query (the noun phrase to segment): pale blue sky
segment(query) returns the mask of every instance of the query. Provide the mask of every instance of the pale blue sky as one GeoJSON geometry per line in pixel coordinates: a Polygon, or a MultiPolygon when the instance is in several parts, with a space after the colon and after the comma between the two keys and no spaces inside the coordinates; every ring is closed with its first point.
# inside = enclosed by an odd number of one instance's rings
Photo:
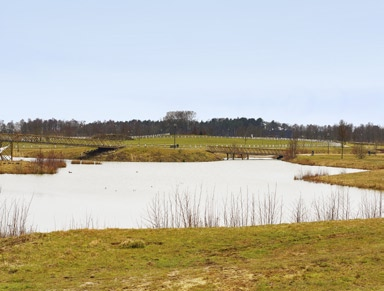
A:
{"type": "Polygon", "coordinates": [[[8,121],[32,118],[96,121],[101,120],[162,119],[169,110],[194,110],[199,120],[223,117],[237,117],[260,118],[294,124],[336,124],[341,119],[356,125],[369,123],[384,125],[384,1],[378,0],[263,0],[203,0],[184,1],[136,0],[0,0],[0,93],[1,103],[0,120],[8,121]]]}

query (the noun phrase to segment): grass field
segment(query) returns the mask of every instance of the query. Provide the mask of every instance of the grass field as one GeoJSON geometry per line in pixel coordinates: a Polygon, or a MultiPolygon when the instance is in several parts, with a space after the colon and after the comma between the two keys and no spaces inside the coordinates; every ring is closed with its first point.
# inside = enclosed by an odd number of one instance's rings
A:
{"type": "Polygon", "coordinates": [[[63,232],[37,233],[20,237],[0,239],[0,290],[206,290],[384,290],[384,244],[383,219],[367,220],[340,221],[237,228],[228,228],[136,230],[113,229],[99,230],[75,230],[63,232]]]}

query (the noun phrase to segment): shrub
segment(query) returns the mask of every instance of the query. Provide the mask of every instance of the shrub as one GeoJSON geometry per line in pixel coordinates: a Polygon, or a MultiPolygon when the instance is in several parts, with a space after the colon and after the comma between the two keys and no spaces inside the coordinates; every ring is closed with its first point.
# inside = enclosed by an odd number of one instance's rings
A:
{"type": "Polygon", "coordinates": [[[144,248],[145,246],[145,242],[142,240],[130,239],[128,239],[120,243],[120,248],[127,249],[144,248]]]}

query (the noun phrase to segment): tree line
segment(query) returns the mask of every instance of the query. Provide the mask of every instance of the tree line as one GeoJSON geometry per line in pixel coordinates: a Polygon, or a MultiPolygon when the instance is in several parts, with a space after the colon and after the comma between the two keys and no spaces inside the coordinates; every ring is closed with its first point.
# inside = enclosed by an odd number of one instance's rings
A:
{"type": "Polygon", "coordinates": [[[6,123],[0,120],[0,133],[14,133],[44,135],[75,136],[84,137],[107,136],[115,136],[121,138],[126,138],[134,136],[169,134],[189,134],[236,137],[259,137],[282,138],[298,138],[322,140],[336,140],[373,143],[384,143],[384,127],[370,123],[364,125],[362,124],[357,126],[342,120],[337,124],[321,126],[312,124],[306,125],[300,125],[296,124],[292,125],[275,121],[266,121],[261,118],[214,118],[207,121],[196,121],[196,114],[192,111],[175,111],[173,112],[168,112],[162,120],[155,121],[149,120],[145,120],[113,121],[114,120],[88,122],[73,120],[58,120],[53,118],[46,120],[37,118],[6,123]]]}

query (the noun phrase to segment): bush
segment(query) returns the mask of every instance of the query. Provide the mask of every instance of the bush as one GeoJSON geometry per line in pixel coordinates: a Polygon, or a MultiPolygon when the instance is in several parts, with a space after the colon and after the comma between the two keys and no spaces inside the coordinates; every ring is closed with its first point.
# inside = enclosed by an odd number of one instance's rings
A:
{"type": "Polygon", "coordinates": [[[361,159],[365,158],[367,154],[367,150],[365,146],[362,144],[355,144],[352,149],[352,153],[358,158],[361,159]]]}

